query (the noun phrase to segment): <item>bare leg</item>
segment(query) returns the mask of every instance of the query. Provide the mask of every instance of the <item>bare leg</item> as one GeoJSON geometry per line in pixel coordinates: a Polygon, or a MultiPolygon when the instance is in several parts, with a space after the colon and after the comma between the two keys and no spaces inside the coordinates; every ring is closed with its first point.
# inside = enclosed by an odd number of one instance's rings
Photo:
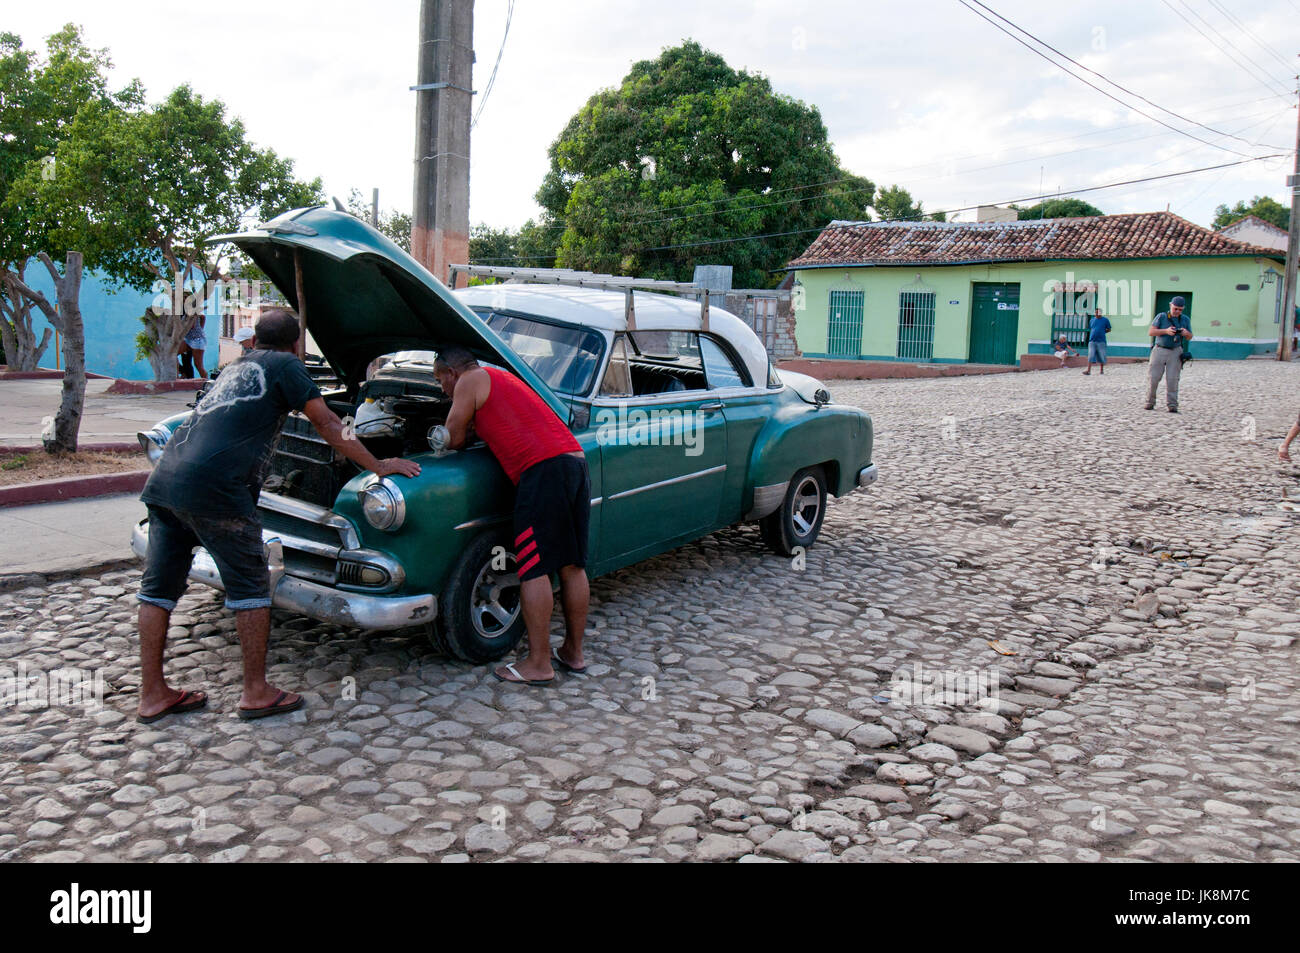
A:
{"type": "Polygon", "coordinates": [[[577,668],[584,668],[583,644],[589,604],[589,581],[584,569],[576,566],[567,566],[560,569],[561,597],[566,626],[566,637],[557,654],[567,663],[577,668]]]}
{"type": "MultiPolygon", "coordinates": [[[[269,630],[270,608],[236,610],[236,628],[241,645],[243,665],[243,691],[238,706],[242,708],[262,708],[274,704],[279,691],[266,681],[265,668],[269,630]]],[[[291,692],[282,704],[294,701],[299,697],[291,692]]]]}
{"type": "Polygon", "coordinates": [[[1300,419],[1292,425],[1278,451],[1277,455],[1280,460],[1288,462],[1292,459],[1289,452],[1289,448],[1292,443],[1300,433],[1300,419]]]}
{"type": "MultiPolygon", "coordinates": [[[[550,621],[554,606],[554,600],[549,576],[543,575],[521,582],[520,595],[529,648],[528,657],[514,664],[516,670],[524,679],[539,680],[555,677],[550,658],[550,621]]],[[[515,680],[511,674],[503,667],[496,669],[497,674],[508,680],[515,680]]]]}
{"type": "Polygon", "coordinates": [[[138,617],[142,676],[138,714],[147,717],[158,713],[178,701],[183,692],[167,685],[163,671],[163,664],[166,636],[171,614],[169,610],[149,603],[140,603],[138,617]]]}
{"type": "Polygon", "coordinates": [[[192,349],[192,355],[195,366],[197,379],[206,379],[206,373],[203,362],[204,349],[192,349]]]}

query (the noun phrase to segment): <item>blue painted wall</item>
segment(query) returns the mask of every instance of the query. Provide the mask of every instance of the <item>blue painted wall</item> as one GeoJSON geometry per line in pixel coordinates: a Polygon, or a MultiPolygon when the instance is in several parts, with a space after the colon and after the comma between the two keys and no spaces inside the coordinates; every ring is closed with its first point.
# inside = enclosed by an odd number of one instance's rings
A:
{"type": "MultiPolygon", "coordinates": [[[[155,293],[142,293],[129,288],[117,287],[105,277],[93,271],[85,271],[83,275],[80,298],[86,338],[85,359],[87,372],[130,380],[153,380],[153,375],[148,360],[135,360],[135,336],[142,328],[139,318],[156,297],[155,293]]],[[[208,342],[204,362],[208,369],[215,367],[219,346],[221,322],[214,314],[214,304],[210,299],[205,325],[208,342]]],[[[39,261],[32,260],[26,273],[32,287],[43,292],[49,300],[55,301],[53,285],[45,268],[39,261]]],[[[53,336],[40,363],[41,368],[55,369],[62,363],[53,336]]],[[[48,324],[40,313],[33,310],[33,324],[38,342],[48,324]]]]}

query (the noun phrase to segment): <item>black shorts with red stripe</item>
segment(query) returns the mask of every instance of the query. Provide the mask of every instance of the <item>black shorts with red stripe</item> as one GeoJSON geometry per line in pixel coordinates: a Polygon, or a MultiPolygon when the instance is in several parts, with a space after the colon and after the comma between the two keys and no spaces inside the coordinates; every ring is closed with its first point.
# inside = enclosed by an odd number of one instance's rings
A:
{"type": "Polygon", "coordinates": [[[518,577],[522,581],[553,573],[566,566],[585,567],[587,561],[590,514],[590,480],[585,456],[564,453],[535,464],[521,474],[517,490],[514,519],[515,531],[515,549],[518,577]]]}

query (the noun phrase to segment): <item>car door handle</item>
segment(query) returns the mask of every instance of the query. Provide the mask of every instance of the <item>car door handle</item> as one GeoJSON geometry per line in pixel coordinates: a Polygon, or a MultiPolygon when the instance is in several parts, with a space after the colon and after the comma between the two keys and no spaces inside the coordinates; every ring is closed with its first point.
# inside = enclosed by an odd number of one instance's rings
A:
{"type": "Polygon", "coordinates": [[[725,405],[722,401],[708,402],[710,403],[701,404],[698,408],[699,412],[719,411],[723,409],[725,405]]]}

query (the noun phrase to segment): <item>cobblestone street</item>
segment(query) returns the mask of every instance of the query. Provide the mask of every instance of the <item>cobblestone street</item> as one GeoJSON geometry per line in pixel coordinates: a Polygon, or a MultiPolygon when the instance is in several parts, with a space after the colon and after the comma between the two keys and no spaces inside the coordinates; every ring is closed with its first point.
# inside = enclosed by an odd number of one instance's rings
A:
{"type": "Polygon", "coordinates": [[[137,725],[136,570],[0,593],[0,667],[103,672],[105,707],[0,708],[0,860],[787,860],[1300,861],[1299,468],[1276,461],[1277,443],[1295,417],[1297,368],[1270,361],[1193,362],[1183,376],[1180,414],[1143,410],[1146,365],[1116,366],[1101,378],[1070,371],[831,384],[834,400],[863,406],[876,419],[877,486],[831,503],[818,543],[794,563],[767,552],[754,525],[735,527],[593,583],[587,674],[539,688],[502,685],[484,668],[450,661],[412,634],[365,635],[276,613],[269,662],[271,681],[308,696],[305,710],[251,724],[236,718],[240,654],[232,617],[214,592],[194,584],[174,615],[166,669],[175,685],[209,692],[209,710],[137,725]],[[971,672],[996,686],[993,700],[908,697],[899,678],[971,672]]]}

